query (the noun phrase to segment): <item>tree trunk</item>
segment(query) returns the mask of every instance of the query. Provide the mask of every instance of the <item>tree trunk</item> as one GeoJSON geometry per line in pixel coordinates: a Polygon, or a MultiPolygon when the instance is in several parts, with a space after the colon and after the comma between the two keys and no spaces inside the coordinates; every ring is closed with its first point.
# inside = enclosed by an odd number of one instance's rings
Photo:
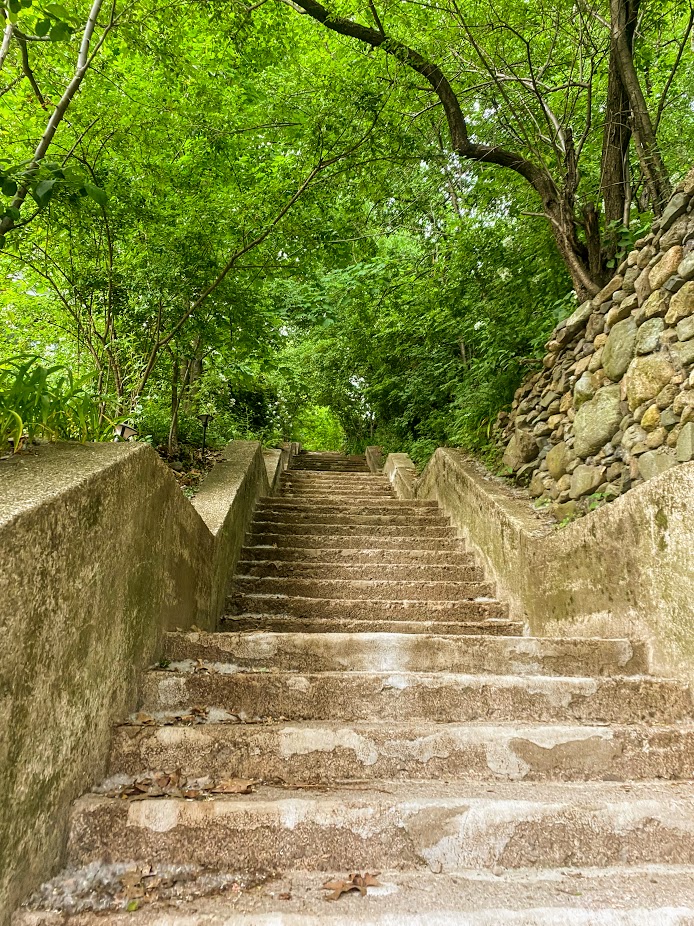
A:
{"type": "MultiPolygon", "coordinates": [[[[601,193],[603,202],[605,225],[622,224],[625,218],[629,179],[627,161],[631,136],[629,99],[621,79],[617,59],[616,41],[613,36],[611,42],[601,167],[601,193]]],[[[605,256],[608,261],[614,258],[616,253],[616,236],[607,236],[605,250],[605,256]]],[[[635,16],[628,19],[626,34],[626,39],[631,53],[635,23],[635,16]]]]}
{"type": "Polygon", "coordinates": [[[610,0],[612,40],[615,52],[615,61],[623,87],[629,101],[636,150],[651,204],[656,215],[660,215],[671,193],[671,186],[633,60],[633,32],[638,11],[639,0],[610,0]],[[631,28],[631,42],[628,36],[631,28]]]}
{"type": "Polygon", "coordinates": [[[170,458],[178,451],[178,422],[179,400],[180,364],[178,355],[172,352],[171,398],[171,420],[168,438],[168,442],[167,453],[170,458]]]}

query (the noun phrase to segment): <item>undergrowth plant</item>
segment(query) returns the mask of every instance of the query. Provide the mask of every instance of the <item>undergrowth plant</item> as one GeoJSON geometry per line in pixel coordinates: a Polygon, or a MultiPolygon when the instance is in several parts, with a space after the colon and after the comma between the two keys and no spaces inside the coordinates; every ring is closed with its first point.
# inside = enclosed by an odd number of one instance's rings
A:
{"type": "Polygon", "coordinates": [[[112,436],[114,421],[104,416],[90,389],[92,376],[75,379],[70,369],[63,365],[47,365],[39,356],[19,355],[0,362],[0,450],[17,452],[27,443],[37,439],[91,441],[107,440],[112,436]]]}

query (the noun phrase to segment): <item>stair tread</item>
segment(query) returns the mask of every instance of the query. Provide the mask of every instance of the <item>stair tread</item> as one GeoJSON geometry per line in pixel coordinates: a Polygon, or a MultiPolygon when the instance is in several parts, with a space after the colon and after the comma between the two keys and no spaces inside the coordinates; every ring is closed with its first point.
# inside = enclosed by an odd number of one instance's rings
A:
{"type": "MultiPolygon", "coordinates": [[[[428,779],[424,781],[379,780],[376,784],[337,782],[329,788],[305,786],[297,788],[261,784],[250,794],[216,794],[201,802],[191,802],[179,797],[147,798],[130,803],[94,791],[83,795],[75,802],[78,811],[106,805],[119,805],[132,808],[146,804],[153,808],[165,803],[195,808],[191,817],[214,816],[219,812],[213,808],[206,813],[210,805],[219,804],[229,811],[246,806],[263,808],[272,813],[274,803],[289,802],[302,805],[305,814],[310,816],[311,808],[357,809],[377,805],[394,808],[402,807],[408,814],[416,814],[420,808],[452,808],[466,812],[471,804],[490,808],[506,804],[512,814],[516,804],[524,810],[534,806],[560,807],[569,805],[606,810],[624,805],[640,805],[657,813],[658,805],[675,805],[687,815],[681,818],[682,828],[694,832],[694,781],[563,782],[499,782],[492,785],[486,782],[464,781],[441,781],[428,779]]],[[[99,787],[109,791],[113,783],[107,779],[99,787]]]]}
{"type": "MultiPolygon", "coordinates": [[[[681,865],[646,865],[589,869],[519,870],[499,870],[494,874],[466,871],[423,875],[420,871],[384,870],[379,875],[380,888],[370,888],[364,898],[355,892],[342,896],[337,904],[326,904],[325,872],[285,871],[250,889],[176,902],[156,901],[135,912],[86,913],[68,918],[71,926],[126,926],[328,926],[506,926],[691,926],[694,922],[694,867],[681,865]],[[519,912],[510,915],[509,907],[519,912]]],[[[22,910],[14,926],[51,926],[64,922],[62,915],[22,910]]],[[[350,879],[352,872],[330,871],[329,879],[350,879]]]]}
{"type": "Polygon", "coordinates": [[[368,619],[352,618],[300,617],[283,614],[265,614],[255,613],[224,614],[222,618],[222,627],[236,626],[239,632],[300,632],[316,635],[339,629],[346,633],[359,634],[370,632],[378,632],[406,635],[434,634],[464,635],[497,634],[522,636],[523,623],[500,618],[460,621],[433,620],[421,618],[410,620],[403,618],[377,618],[368,619]]]}
{"type": "MultiPolygon", "coordinates": [[[[557,686],[568,687],[572,686],[594,688],[624,684],[636,687],[641,685],[664,686],[683,691],[689,690],[687,684],[679,679],[648,674],[596,676],[558,675],[554,676],[510,673],[506,674],[479,672],[423,671],[349,669],[349,676],[356,679],[363,677],[376,677],[388,680],[401,678],[412,684],[426,684],[437,681],[446,682],[452,681],[468,685],[492,685],[498,687],[511,687],[517,685],[524,687],[537,686],[541,688],[557,686]]],[[[193,675],[210,673],[233,677],[239,675],[257,675],[268,676],[268,669],[239,668],[230,662],[205,663],[193,658],[173,663],[165,669],[155,668],[148,671],[150,675],[170,676],[178,674],[193,675]]],[[[271,677],[293,679],[299,676],[307,678],[338,678],[343,681],[346,673],[337,671],[299,672],[295,670],[277,670],[269,673],[271,677]]]]}
{"type": "Polygon", "coordinates": [[[588,676],[610,674],[644,674],[646,669],[645,647],[624,639],[552,638],[469,634],[462,640],[459,634],[425,632],[419,635],[392,632],[337,632],[333,628],[320,634],[290,631],[276,632],[266,630],[201,632],[197,633],[171,632],[166,636],[165,653],[168,657],[204,658],[210,653],[219,661],[229,660],[269,666],[286,659],[288,668],[306,668],[299,659],[302,655],[310,666],[316,659],[322,667],[337,663],[341,668],[351,670],[367,667],[386,670],[428,667],[430,671],[442,669],[449,671],[481,661],[490,674],[500,669],[506,672],[563,675],[582,674],[588,676]]]}

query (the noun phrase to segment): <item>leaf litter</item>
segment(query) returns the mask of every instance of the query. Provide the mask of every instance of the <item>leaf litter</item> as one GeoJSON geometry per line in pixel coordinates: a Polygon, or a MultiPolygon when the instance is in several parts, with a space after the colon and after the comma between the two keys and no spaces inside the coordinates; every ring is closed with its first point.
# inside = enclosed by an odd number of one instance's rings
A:
{"type": "Polygon", "coordinates": [[[116,724],[116,726],[133,729],[135,736],[139,731],[133,728],[181,725],[190,726],[209,723],[218,724],[263,724],[268,725],[286,721],[287,717],[281,716],[276,717],[268,716],[250,715],[243,710],[231,712],[221,708],[210,708],[197,705],[182,710],[171,712],[158,712],[151,714],[144,711],[139,711],[131,716],[126,722],[116,724]]]}
{"type": "Polygon", "coordinates": [[[258,887],[276,876],[276,872],[264,871],[249,873],[217,871],[194,865],[151,865],[134,862],[107,864],[100,862],[94,862],[85,867],[67,869],[37,889],[25,904],[32,910],[49,910],[71,915],[87,912],[103,912],[111,910],[123,910],[131,912],[156,901],[189,901],[200,897],[231,893],[236,895],[258,887]]]}
{"type": "Polygon", "coordinates": [[[345,880],[338,879],[326,882],[323,886],[323,888],[332,892],[325,900],[336,901],[343,895],[354,891],[358,891],[362,897],[366,896],[369,887],[382,887],[377,878],[380,872],[376,872],[372,874],[367,872],[363,874],[358,873],[352,874],[345,880]]]}
{"type": "Polygon", "coordinates": [[[126,776],[115,776],[95,788],[94,792],[108,797],[134,801],[156,798],[181,798],[191,800],[211,798],[216,795],[249,794],[254,792],[259,782],[255,779],[241,778],[214,778],[210,776],[195,778],[187,778],[180,769],[174,772],[149,772],[136,777],[126,776]]]}

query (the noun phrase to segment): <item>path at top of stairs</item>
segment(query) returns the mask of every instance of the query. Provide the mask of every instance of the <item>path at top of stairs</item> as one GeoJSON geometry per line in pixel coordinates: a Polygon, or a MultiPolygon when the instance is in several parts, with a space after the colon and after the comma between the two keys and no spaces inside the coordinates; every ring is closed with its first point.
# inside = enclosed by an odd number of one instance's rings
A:
{"type": "Polygon", "coordinates": [[[69,868],[16,915],[16,926],[127,924],[147,926],[481,926],[694,926],[694,729],[690,691],[678,681],[651,676],[643,644],[625,639],[529,638],[434,502],[396,500],[386,478],[369,473],[362,457],[302,453],[282,479],[282,495],[260,500],[238,566],[219,633],[170,632],[164,660],[143,681],[141,710],[115,729],[108,780],[74,804],[69,845],[69,868]],[[380,885],[327,902],[323,882],[376,871],[380,885]]]}

